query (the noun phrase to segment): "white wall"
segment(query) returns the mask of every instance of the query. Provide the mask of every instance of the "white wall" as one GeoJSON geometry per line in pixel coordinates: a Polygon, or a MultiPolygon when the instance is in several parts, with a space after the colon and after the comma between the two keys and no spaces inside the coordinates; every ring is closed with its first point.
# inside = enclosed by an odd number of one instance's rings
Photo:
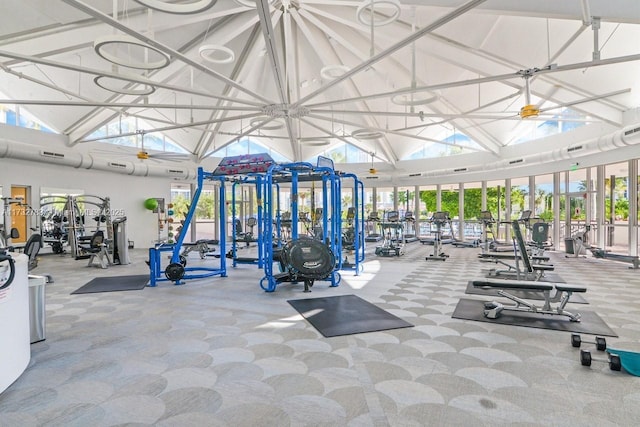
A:
{"type": "Polygon", "coordinates": [[[12,185],[31,187],[31,204],[36,210],[39,206],[40,187],[80,189],[86,194],[110,198],[112,210],[123,210],[127,218],[127,226],[128,238],[134,241],[137,248],[149,247],[157,237],[157,215],[145,209],[142,202],[147,198],[152,197],[164,198],[169,203],[171,178],[147,177],[124,175],[95,170],[78,169],[70,167],[63,167],[44,163],[6,158],[0,158],[0,185],[5,197],[10,196],[12,185]]]}

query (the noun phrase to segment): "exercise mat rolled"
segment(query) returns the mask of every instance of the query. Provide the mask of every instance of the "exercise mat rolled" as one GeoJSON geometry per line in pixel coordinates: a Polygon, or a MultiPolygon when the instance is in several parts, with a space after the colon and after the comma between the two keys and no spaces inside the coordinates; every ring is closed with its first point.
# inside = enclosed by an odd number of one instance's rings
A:
{"type": "Polygon", "coordinates": [[[300,238],[286,243],[282,249],[280,256],[283,264],[290,274],[298,276],[300,278],[315,279],[324,279],[328,277],[335,268],[336,262],[334,255],[330,248],[321,241],[309,238],[300,238]]]}

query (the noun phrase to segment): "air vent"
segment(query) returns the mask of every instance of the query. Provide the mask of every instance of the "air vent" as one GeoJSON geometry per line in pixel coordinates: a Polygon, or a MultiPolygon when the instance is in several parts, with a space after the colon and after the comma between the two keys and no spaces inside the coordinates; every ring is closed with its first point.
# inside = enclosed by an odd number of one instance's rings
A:
{"type": "Polygon", "coordinates": [[[174,175],[184,175],[185,173],[185,171],[183,170],[171,169],[167,169],[167,173],[174,175]]]}
{"type": "Polygon", "coordinates": [[[453,170],[453,172],[462,172],[467,171],[467,170],[466,166],[465,168],[458,168],[453,170]]]}
{"type": "Polygon", "coordinates": [[[412,177],[418,177],[422,176],[422,173],[412,173],[414,174],[410,174],[407,176],[412,177]]]}
{"type": "Polygon", "coordinates": [[[366,176],[365,179],[377,179],[380,177],[374,176],[366,176]]]}
{"type": "Polygon", "coordinates": [[[516,164],[523,163],[524,160],[522,159],[518,159],[510,161],[509,160],[509,164],[512,165],[516,164]]]}
{"type": "Polygon", "coordinates": [[[567,152],[573,152],[578,151],[583,149],[583,146],[581,145],[577,145],[579,146],[569,147],[567,150],[567,152]]]}
{"type": "Polygon", "coordinates": [[[44,150],[40,152],[41,156],[45,157],[61,159],[65,157],[65,155],[61,153],[58,153],[50,151],[44,151],[44,150]]]}
{"type": "Polygon", "coordinates": [[[110,162],[108,162],[108,166],[114,168],[122,169],[126,169],[127,167],[127,165],[122,163],[110,162]]]}
{"type": "Polygon", "coordinates": [[[625,131],[624,135],[627,136],[634,133],[639,132],[640,132],[640,127],[639,127],[625,131]]]}

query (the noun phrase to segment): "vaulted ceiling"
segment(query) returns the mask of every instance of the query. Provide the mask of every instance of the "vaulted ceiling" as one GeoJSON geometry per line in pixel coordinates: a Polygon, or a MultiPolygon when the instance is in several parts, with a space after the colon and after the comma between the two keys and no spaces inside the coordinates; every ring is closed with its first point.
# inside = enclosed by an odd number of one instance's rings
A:
{"type": "Polygon", "coordinates": [[[151,126],[145,132],[162,132],[200,160],[248,135],[293,160],[307,159],[333,145],[346,142],[394,166],[417,150],[445,153],[493,152],[498,158],[505,147],[513,144],[538,124],[557,116],[570,106],[575,123],[603,123],[618,129],[623,123],[623,112],[640,106],[640,2],[633,0],[468,0],[190,0],[3,0],[0,4],[0,92],[7,96],[0,104],[17,104],[69,138],[69,146],[84,146],[98,128],[126,117],[138,117],[151,126]],[[460,141],[450,137],[455,134],[469,137],[460,141]]]}

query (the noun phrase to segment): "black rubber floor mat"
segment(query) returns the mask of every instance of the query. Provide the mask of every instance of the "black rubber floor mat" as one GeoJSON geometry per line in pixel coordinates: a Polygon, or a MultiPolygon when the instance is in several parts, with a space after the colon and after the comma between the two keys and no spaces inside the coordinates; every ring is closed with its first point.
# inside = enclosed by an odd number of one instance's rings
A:
{"type": "Polygon", "coordinates": [[[617,337],[617,335],[600,317],[597,313],[590,311],[574,310],[569,311],[581,313],[581,322],[572,322],[568,317],[564,316],[527,312],[507,311],[503,311],[499,317],[495,319],[489,319],[484,316],[484,305],[485,301],[481,300],[467,299],[462,298],[458,303],[452,315],[452,318],[486,322],[509,325],[566,331],[571,332],[604,336],[617,337]]]}
{"type": "Polygon", "coordinates": [[[149,274],[145,275],[116,276],[108,277],[98,277],[93,279],[70,294],[98,293],[103,292],[138,290],[144,289],[149,281],[149,274]]]}
{"type": "Polygon", "coordinates": [[[287,301],[325,337],[329,337],[409,327],[413,325],[382,309],[354,295],[344,295],[340,296],[292,300],[287,301]]]}

